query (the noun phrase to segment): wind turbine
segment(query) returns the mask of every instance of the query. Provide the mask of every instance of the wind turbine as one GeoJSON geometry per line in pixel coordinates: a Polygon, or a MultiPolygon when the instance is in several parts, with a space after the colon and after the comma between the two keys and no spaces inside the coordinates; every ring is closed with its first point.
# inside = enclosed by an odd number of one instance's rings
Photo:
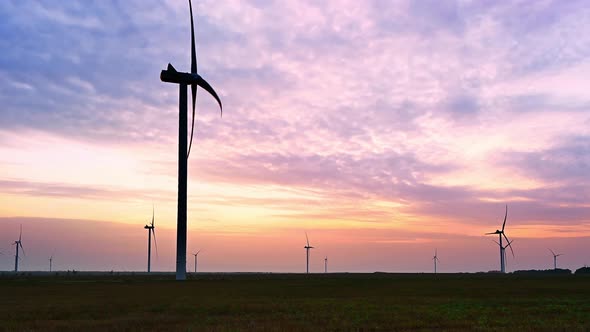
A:
{"type": "Polygon", "coordinates": [[[506,209],[505,216],[501,230],[496,230],[495,232],[487,233],[485,234],[488,235],[497,234],[499,237],[499,242],[495,242],[499,245],[500,249],[500,258],[501,272],[505,274],[505,249],[506,247],[510,247],[513,256],[514,258],[514,254],[513,249],[511,245],[511,241],[506,236],[504,231],[506,223],[507,217],[507,206],[506,204],[506,209]],[[503,237],[506,239],[508,245],[504,246],[502,245],[503,237]]]}
{"type": "Polygon", "coordinates": [[[152,219],[151,224],[148,224],[143,227],[148,230],[148,258],[147,273],[151,272],[151,238],[153,232],[153,234],[155,247],[156,251],[156,256],[157,254],[157,244],[156,240],[154,218],[155,220],[154,206],[153,208],[152,219]]]}
{"type": "Polygon", "coordinates": [[[309,259],[310,249],[312,249],[315,247],[310,246],[307,233],[305,233],[307,242],[307,244],[304,248],[306,249],[306,272],[308,275],[309,271],[309,259]]]}
{"type": "Polygon", "coordinates": [[[327,266],[328,260],[327,255],[324,260],[325,273],[329,272],[327,270],[327,266]]]}
{"type": "Polygon", "coordinates": [[[49,259],[49,272],[52,272],[52,266],[53,254],[52,254],[49,259]]]}
{"type": "Polygon", "coordinates": [[[433,256],[434,266],[434,272],[436,275],[437,271],[437,263],[439,260],[437,256],[437,249],[435,249],[435,255],[433,256]]]}
{"type": "Polygon", "coordinates": [[[166,70],[162,70],[160,76],[161,81],[171,83],[179,84],[179,128],[178,165],[178,192],[177,215],[177,237],[176,260],[176,280],[186,280],[186,253],[187,231],[187,163],[191,148],[194,129],[195,112],[197,89],[198,85],[214,97],[218,103],[222,113],[222,104],[220,99],[215,91],[208,82],[197,73],[197,65],[194,26],[191,1],[189,0],[189,7],[191,19],[191,73],[178,72],[169,62],[166,70]],[[190,139],[190,143],[187,150],[187,128],[188,124],[187,115],[187,88],[190,84],[192,95],[192,123],[190,139]]]}
{"type": "Polygon", "coordinates": [[[19,252],[19,246],[22,251],[23,251],[23,255],[25,254],[24,249],[22,245],[22,223],[20,226],[20,230],[19,239],[13,243],[16,247],[15,263],[15,267],[14,272],[18,272],[19,252]]]}
{"type": "Polygon", "coordinates": [[[556,271],[557,267],[557,257],[561,256],[562,255],[564,254],[556,254],[550,249],[549,249],[551,252],[553,256],[554,262],[554,268],[556,271]]]}
{"type": "Polygon", "coordinates": [[[197,270],[197,266],[198,254],[199,254],[201,250],[197,251],[197,252],[192,254],[194,257],[194,271],[196,274],[197,270]]]}

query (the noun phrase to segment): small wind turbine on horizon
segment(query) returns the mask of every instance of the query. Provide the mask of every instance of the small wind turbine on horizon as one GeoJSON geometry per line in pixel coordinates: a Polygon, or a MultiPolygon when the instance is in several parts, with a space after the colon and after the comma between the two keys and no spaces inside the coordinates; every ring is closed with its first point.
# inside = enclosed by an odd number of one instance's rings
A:
{"type": "Polygon", "coordinates": [[[552,253],[553,257],[554,263],[554,270],[557,270],[557,257],[561,256],[562,255],[564,254],[555,254],[551,249],[547,249],[552,253]]]}
{"type": "Polygon", "coordinates": [[[308,236],[306,232],[305,232],[307,244],[304,248],[306,249],[306,273],[309,274],[309,265],[310,249],[312,249],[315,247],[310,246],[308,236]]]}
{"type": "Polygon", "coordinates": [[[25,253],[24,249],[22,245],[22,223],[20,226],[20,230],[19,239],[12,244],[16,246],[15,265],[14,272],[18,272],[18,263],[20,258],[19,257],[19,246],[22,251],[23,251],[23,255],[25,255],[25,253]]]}
{"type": "Polygon", "coordinates": [[[194,26],[191,1],[189,0],[189,8],[191,20],[191,73],[178,72],[169,62],[166,70],[162,70],[160,76],[161,81],[171,83],[179,84],[179,129],[178,162],[178,188],[177,223],[176,273],[176,280],[186,280],[186,266],[187,220],[187,165],[192,143],[194,128],[197,86],[199,86],[209,93],[217,102],[222,113],[222,104],[220,99],[215,91],[208,82],[197,73],[197,64],[195,40],[194,26]],[[189,84],[191,86],[192,98],[192,123],[190,141],[187,149],[187,139],[188,135],[187,130],[188,123],[187,114],[187,89],[189,84]]]}
{"type": "Polygon", "coordinates": [[[52,272],[52,268],[53,254],[52,254],[49,259],[49,272],[52,272]]]}
{"type": "Polygon", "coordinates": [[[324,260],[325,273],[329,272],[328,271],[327,268],[328,260],[327,255],[324,260]]]}
{"type": "Polygon", "coordinates": [[[196,251],[198,252],[192,254],[194,257],[194,272],[197,273],[197,266],[198,254],[199,254],[201,250],[196,251]]]}
{"type": "Polygon", "coordinates": [[[507,219],[507,206],[506,204],[506,209],[505,216],[501,230],[496,230],[495,232],[487,233],[486,234],[486,235],[490,235],[497,234],[499,237],[499,242],[495,242],[499,245],[500,249],[500,264],[501,272],[505,274],[505,248],[510,247],[513,256],[514,258],[514,254],[513,249],[511,245],[511,242],[507,237],[504,231],[507,219]],[[503,246],[503,237],[505,238],[507,242],[506,246],[503,246]]]}
{"type": "Polygon", "coordinates": [[[435,253],[433,257],[434,265],[434,272],[436,275],[437,271],[437,263],[439,260],[437,254],[437,249],[435,249],[435,253]]]}
{"type": "Polygon", "coordinates": [[[152,233],[154,238],[154,243],[156,251],[156,256],[157,254],[157,244],[155,232],[155,210],[153,206],[153,208],[152,219],[151,224],[148,224],[143,227],[148,230],[148,249],[147,272],[150,273],[151,271],[151,239],[152,233]]]}

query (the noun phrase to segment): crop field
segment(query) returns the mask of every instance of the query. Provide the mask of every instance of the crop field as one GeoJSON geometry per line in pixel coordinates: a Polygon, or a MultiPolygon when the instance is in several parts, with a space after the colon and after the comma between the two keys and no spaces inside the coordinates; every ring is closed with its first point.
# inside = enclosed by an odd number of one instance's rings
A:
{"type": "Polygon", "coordinates": [[[81,274],[74,276],[58,275],[0,276],[0,330],[35,330],[118,331],[141,330],[221,331],[249,330],[280,331],[362,330],[369,331],[410,330],[508,330],[514,331],[563,330],[590,330],[590,277],[577,275],[555,276],[532,276],[473,274],[374,274],[205,274],[191,275],[186,282],[175,282],[172,274],[140,275],[115,275],[81,274]]]}

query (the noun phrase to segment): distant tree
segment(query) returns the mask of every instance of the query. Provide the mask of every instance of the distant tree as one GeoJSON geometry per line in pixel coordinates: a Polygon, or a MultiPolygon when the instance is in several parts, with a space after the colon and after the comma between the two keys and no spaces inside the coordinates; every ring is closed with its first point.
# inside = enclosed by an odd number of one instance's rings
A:
{"type": "Polygon", "coordinates": [[[575,271],[575,274],[590,274],[590,267],[587,267],[585,266],[580,268],[575,271]]]}

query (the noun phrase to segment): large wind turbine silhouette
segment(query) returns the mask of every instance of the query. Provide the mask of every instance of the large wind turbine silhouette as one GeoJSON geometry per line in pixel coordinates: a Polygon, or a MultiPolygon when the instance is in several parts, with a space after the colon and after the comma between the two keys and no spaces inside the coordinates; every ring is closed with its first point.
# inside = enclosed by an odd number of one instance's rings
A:
{"type": "Polygon", "coordinates": [[[148,224],[143,227],[148,230],[148,251],[147,272],[151,272],[151,238],[153,232],[153,234],[155,247],[156,251],[156,256],[157,254],[157,244],[155,232],[155,225],[154,223],[155,219],[155,215],[154,206],[153,208],[152,219],[151,224],[148,224]]]}
{"type": "Polygon", "coordinates": [[[22,251],[23,251],[23,255],[25,254],[24,249],[22,245],[22,223],[20,226],[20,230],[19,239],[12,244],[15,245],[16,249],[15,261],[15,265],[14,272],[18,272],[19,254],[19,246],[22,251]]]}
{"type": "Polygon", "coordinates": [[[513,247],[512,249],[511,242],[507,237],[504,231],[506,223],[507,217],[507,206],[506,204],[506,209],[505,216],[501,230],[496,230],[495,232],[487,233],[485,234],[488,235],[497,234],[499,237],[499,242],[495,242],[499,245],[500,249],[500,264],[501,272],[505,274],[505,251],[506,247],[510,247],[513,256],[514,256],[513,247]],[[503,241],[503,236],[506,240],[508,245],[504,246],[502,245],[503,241]]]}
{"type": "Polygon", "coordinates": [[[436,275],[437,271],[437,263],[439,260],[437,256],[437,249],[435,249],[435,255],[433,256],[434,266],[434,272],[436,275]]]}
{"type": "Polygon", "coordinates": [[[550,249],[549,249],[553,256],[554,264],[554,270],[558,269],[557,268],[557,257],[561,256],[562,255],[564,254],[556,254],[550,249]]]}
{"type": "Polygon", "coordinates": [[[308,237],[307,233],[305,233],[306,237],[307,244],[304,248],[306,249],[306,272],[308,275],[309,271],[309,263],[310,249],[312,249],[315,247],[310,246],[308,237]]]}
{"type": "Polygon", "coordinates": [[[197,270],[197,266],[198,254],[199,254],[201,250],[197,251],[197,252],[192,254],[194,257],[194,271],[196,274],[197,270]]]}
{"type": "Polygon", "coordinates": [[[192,11],[192,2],[189,0],[189,7],[191,19],[191,72],[187,73],[179,72],[169,63],[166,70],[162,70],[160,76],[161,81],[171,83],[179,84],[179,118],[178,183],[177,224],[176,273],[176,280],[186,280],[186,257],[187,223],[187,161],[190,154],[194,129],[195,111],[196,104],[197,86],[201,87],[214,97],[218,103],[222,113],[222,104],[220,99],[215,91],[208,82],[203,79],[197,72],[197,65],[194,26],[192,11]],[[187,88],[189,84],[191,86],[192,98],[192,122],[190,139],[190,143],[187,150],[187,88]]]}

